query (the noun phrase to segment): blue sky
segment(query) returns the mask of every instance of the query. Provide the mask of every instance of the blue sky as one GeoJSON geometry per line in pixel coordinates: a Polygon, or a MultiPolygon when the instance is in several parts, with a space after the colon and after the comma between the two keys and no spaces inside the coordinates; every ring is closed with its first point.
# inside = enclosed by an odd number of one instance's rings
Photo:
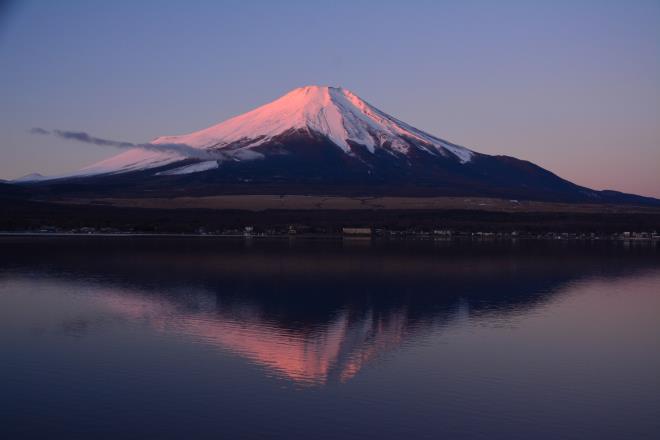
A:
{"type": "Polygon", "coordinates": [[[115,150],[27,134],[33,126],[85,131],[107,138],[143,143],[159,135],[180,134],[197,130],[275,99],[292,88],[310,84],[339,85],[347,88],[381,109],[421,129],[483,153],[511,155],[533,161],[577,183],[601,189],[610,188],[660,197],[660,1],[455,1],[325,1],[221,1],[66,1],[27,1],[11,4],[0,18],[0,178],[14,178],[34,171],[49,174],[71,171],[114,154],[115,150]]]}

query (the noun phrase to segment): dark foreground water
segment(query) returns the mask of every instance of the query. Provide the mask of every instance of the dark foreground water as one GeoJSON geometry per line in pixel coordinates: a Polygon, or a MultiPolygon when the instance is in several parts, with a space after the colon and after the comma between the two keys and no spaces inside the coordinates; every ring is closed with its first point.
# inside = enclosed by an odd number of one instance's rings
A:
{"type": "Polygon", "coordinates": [[[74,239],[0,239],[0,438],[339,438],[628,439],[657,438],[660,428],[660,250],[653,244],[641,245],[537,242],[497,244],[343,241],[232,241],[213,239],[140,239],[126,237],[74,239]]]}

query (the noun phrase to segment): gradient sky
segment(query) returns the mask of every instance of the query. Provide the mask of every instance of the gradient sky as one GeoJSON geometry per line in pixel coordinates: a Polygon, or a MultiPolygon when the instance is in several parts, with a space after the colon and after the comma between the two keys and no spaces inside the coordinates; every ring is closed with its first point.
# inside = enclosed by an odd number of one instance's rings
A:
{"type": "Polygon", "coordinates": [[[106,138],[144,143],[159,135],[181,134],[201,129],[275,99],[292,88],[311,84],[342,85],[392,115],[433,134],[483,153],[510,155],[532,161],[576,183],[599,189],[607,188],[660,197],[660,1],[481,1],[193,1],[43,1],[16,2],[0,11],[0,178],[14,178],[33,172],[55,174],[74,170],[119,152],[115,150],[27,134],[32,126],[84,131],[106,138]]]}

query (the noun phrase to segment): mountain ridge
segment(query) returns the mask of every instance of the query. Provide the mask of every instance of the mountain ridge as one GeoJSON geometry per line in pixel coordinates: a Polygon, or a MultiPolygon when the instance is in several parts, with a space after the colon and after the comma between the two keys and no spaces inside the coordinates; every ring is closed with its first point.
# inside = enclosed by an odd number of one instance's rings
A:
{"type": "Polygon", "coordinates": [[[163,194],[218,194],[241,190],[253,194],[257,191],[276,191],[290,194],[336,192],[371,194],[474,196],[573,202],[660,204],[660,200],[608,190],[598,191],[574,184],[531,162],[504,155],[486,155],[452,143],[418,129],[385,113],[346,89],[326,86],[306,86],[295,89],[267,104],[202,130],[183,135],[158,137],[151,142],[148,149],[137,147],[68,175],[49,180],[41,176],[32,182],[27,178],[17,183],[67,190],[104,193],[163,194]],[[159,151],[158,147],[182,145],[205,152],[204,158],[187,156],[173,149],[159,151]]]}

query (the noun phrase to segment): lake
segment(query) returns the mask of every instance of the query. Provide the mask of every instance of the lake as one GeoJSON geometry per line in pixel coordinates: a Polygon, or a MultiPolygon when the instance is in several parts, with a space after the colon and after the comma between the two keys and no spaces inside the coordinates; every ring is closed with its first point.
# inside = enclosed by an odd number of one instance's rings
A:
{"type": "Polygon", "coordinates": [[[660,248],[657,243],[523,241],[500,243],[417,241],[338,240],[96,237],[66,238],[18,238],[0,237],[0,345],[1,361],[0,438],[244,438],[383,439],[418,438],[485,439],[656,439],[660,428],[660,248]]]}

